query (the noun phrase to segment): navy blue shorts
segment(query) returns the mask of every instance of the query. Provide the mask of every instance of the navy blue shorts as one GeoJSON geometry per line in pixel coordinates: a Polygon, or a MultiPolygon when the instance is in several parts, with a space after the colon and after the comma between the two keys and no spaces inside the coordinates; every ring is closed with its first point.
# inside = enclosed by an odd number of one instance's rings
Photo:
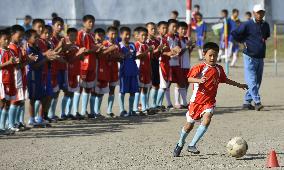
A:
{"type": "Polygon", "coordinates": [[[159,67],[159,60],[155,59],[153,59],[151,60],[152,76],[152,85],[155,86],[159,86],[160,82],[159,67]]]}
{"type": "Polygon", "coordinates": [[[67,75],[65,70],[58,70],[57,75],[57,79],[58,85],[61,90],[66,90],[67,88],[67,75]]]}
{"type": "Polygon", "coordinates": [[[204,42],[202,39],[202,37],[198,37],[196,42],[196,46],[200,48],[203,48],[204,42]]]}
{"type": "Polygon", "coordinates": [[[37,71],[29,71],[27,75],[27,83],[28,93],[29,99],[37,100],[41,100],[44,96],[45,98],[44,85],[42,83],[42,76],[40,71],[36,72],[37,71]]]}
{"type": "Polygon", "coordinates": [[[51,82],[51,75],[50,71],[48,71],[46,79],[46,82],[44,86],[44,95],[47,96],[53,96],[54,94],[51,82]]]}
{"type": "Polygon", "coordinates": [[[135,93],[139,91],[138,78],[137,76],[125,76],[120,77],[120,93],[126,94],[124,93],[135,93]]]}

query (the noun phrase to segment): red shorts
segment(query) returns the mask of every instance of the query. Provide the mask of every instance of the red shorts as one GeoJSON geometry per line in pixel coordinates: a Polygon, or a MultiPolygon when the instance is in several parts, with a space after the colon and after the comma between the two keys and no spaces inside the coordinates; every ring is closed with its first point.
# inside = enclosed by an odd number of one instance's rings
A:
{"type": "Polygon", "coordinates": [[[169,78],[171,83],[176,83],[180,84],[185,83],[184,80],[183,72],[181,68],[179,67],[181,66],[173,66],[171,67],[170,68],[170,75],[169,73],[170,78],[169,78]]]}
{"type": "Polygon", "coordinates": [[[151,85],[152,78],[151,80],[151,74],[147,74],[142,72],[143,73],[140,73],[139,77],[139,81],[140,87],[144,87],[150,85],[151,85]]]}
{"type": "Polygon", "coordinates": [[[110,68],[110,81],[108,82],[113,83],[114,83],[118,82],[119,78],[118,77],[118,69],[115,65],[111,65],[113,66],[110,68]]]}
{"type": "Polygon", "coordinates": [[[75,92],[79,90],[79,78],[77,77],[80,77],[76,74],[72,74],[74,75],[71,74],[68,74],[68,91],[71,92],[75,92]]]}
{"type": "Polygon", "coordinates": [[[96,72],[97,71],[91,70],[80,70],[80,72],[81,86],[84,88],[93,88],[95,84],[96,72]]]}
{"type": "Polygon", "coordinates": [[[188,107],[188,111],[187,116],[190,116],[193,120],[197,120],[201,119],[204,113],[213,113],[215,107],[215,103],[198,104],[196,103],[191,102],[188,107]]]}

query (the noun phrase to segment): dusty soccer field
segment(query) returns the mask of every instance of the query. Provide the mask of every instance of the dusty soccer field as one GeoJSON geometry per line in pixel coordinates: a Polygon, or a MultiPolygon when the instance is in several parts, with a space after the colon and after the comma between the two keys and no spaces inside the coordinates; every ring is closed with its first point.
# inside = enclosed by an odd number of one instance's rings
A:
{"type": "MultiPolygon", "coordinates": [[[[176,111],[165,113],[160,113],[153,116],[109,119],[105,120],[69,121],[54,124],[52,128],[44,129],[34,129],[24,132],[19,132],[14,136],[6,137],[0,136],[0,170],[13,169],[264,169],[268,152],[273,148],[278,154],[278,161],[284,170],[284,161],[284,68],[284,63],[278,65],[279,72],[278,77],[274,77],[274,70],[273,63],[266,62],[263,82],[261,90],[262,97],[262,101],[265,107],[263,111],[258,112],[254,111],[242,111],[241,107],[244,91],[227,85],[220,85],[217,101],[217,108],[212,122],[208,131],[204,137],[199,143],[200,155],[192,155],[184,149],[180,157],[176,158],[172,158],[172,152],[179,136],[179,132],[185,120],[184,111],[176,111]],[[248,143],[249,149],[246,156],[237,160],[228,156],[225,147],[228,141],[235,136],[242,136],[248,143]]],[[[240,67],[231,69],[229,77],[238,81],[243,82],[243,72],[241,58],[238,63],[240,67]]],[[[107,97],[105,97],[102,110],[105,111],[107,97]]],[[[187,137],[187,141],[191,141],[194,131],[187,137]]],[[[118,113],[118,102],[116,102],[114,110],[118,113]]],[[[58,113],[60,108],[58,104],[58,113]]],[[[128,101],[127,96],[125,101],[128,101]]]]}

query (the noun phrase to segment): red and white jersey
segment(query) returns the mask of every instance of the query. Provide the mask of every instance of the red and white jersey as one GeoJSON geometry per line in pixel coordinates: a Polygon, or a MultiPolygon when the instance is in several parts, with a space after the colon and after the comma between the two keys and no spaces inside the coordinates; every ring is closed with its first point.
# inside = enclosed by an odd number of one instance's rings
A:
{"type": "Polygon", "coordinates": [[[68,63],[67,66],[68,74],[71,75],[80,75],[80,60],[79,58],[75,58],[77,53],[79,49],[80,48],[76,45],[72,45],[65,53],[64,55],[68,63]]]}
{"type": "MultiPolygon", "coordinates": [[[[57,70],[66,70],[66,64],[59,61],[55,61],[51,63],[53,64],[52,65],[55,67],[56,67],[57,70]]],[[[63,37],[59,37],[53,36],[51,39],[51,41],[54,45],[54,47],[57,47],[58,43],[60,42],[61,38],[63,38],[63,37]]],[[[60,55],[62,55],[61,53],[60,55]]]]}
{"type": "MultiPolygon", "coordinates": [[[[39,38],[37,42],[37,46],[42,54],[43,53],[44,53],[49,50],[48,45],[48,41],[41,38],[39,38]]],[[[49,61],[48,63],[47,61],[44,65],[43,73],[46,74],[47,74],[48,70],[49,61]]]]}
{"type": "MultiPolygon", "coordinates": [[[[19,88],[26,87],[27,84],[26,79],[26,68],[24,67],[19,68],[15,67],[15,73],[14,71],[15,77],[15,82],[16,88],[19,88]]],[[[23,56],[22,51],[19,45],[16,44],[11,42],[8,47],[10,50],[13,57],[17,58],[22,62],[20,63],[26,62],[26,56],[23,56]]]]}
{"type": "MultiPolygon", "coordinates": [[[[83,30],[82,30],[78,32],[77,40],[77,44],[80,48],[85,47],[87,49],[92,49],[94,47],[95,43],[95,38],[93,33],[88,33],[83,30]]],[[[83,62],[82,60],[81,63],[81,70],[96,70],[96,59],[94,54],[93,53],[91,54],[85,55],[83,62]]]]}
{"type": "MultiPolygon", "coordinates": [[[[119,45],[117,50],[115,50],[108,54],[108,57],[106,57],[107,61],[107,67],[108,68],[105,68],[109,70],[109,74],[118,74],[118,56],[120,52],[119,45]]],[[[107,40],[104,40],[102,44],[107,48],[111,46],[112,44],[113,46],[113,43],[107,40]]],[[[109,78],[111,81],[111,76],[109,78]]]]}
{"type": "Polygon", "coordinates": [[[193,93],[190,102],[199,103],[197,104],[215,103],[216,99],[217,91],[219,83],[225,83],[227,78],[222,66],[217,64],[215,66],[211,66],[205,63],[201,63],[193,67],[188,74],[187,77],[197,78],[206,77],[206,81],[202,84],[196,83],[193,84],[193,93]]]}
{"type": "MultiPolygon", "coordinates": [[[[168,80],[169,79],[170,65],[169,63],[170,57],[162,54],[161,53],[159,58],[160,62],[160,66],[162,74],[165,80],[168,80]]],[[[158,36],[157,39],[159,41],[159,45],[163,44],[164,46],[168,48],[168,51],[163,50],[163,51],[168,52],[169,52],[169,45],[167,41],[167,37],[158,36]]]]}
{"type": "MultiPolygon", "coordinates": [[[[180,55],[180,67],[184,69],[189,69],[190,67],[190,57],[188,49],[187,48],[185,52],[184,50],[184,53],[180,55]]],[[[189,42],[187,37],[186,37],[179,38],[180,42],[179,40],[179,45],[181,49],[185,49],[188,43],[189,42]]]]}
{"type": "MultiPolygon", "coordinates": [[[[148,46],[154,46],[155,48],[153,49],[157,49],[160,44],[160,41],[156,38],[152,39],[148,38],[146,42],[148,46]]],[[[161,55],[160,52],[158,52],[154,54],[153,55],[152,57],[156,59],[159,59],[160,55],[161,55]]]]}
{"type": "MultiPolygon", "coordinates": [[[[177,47],[175,46],[179,46],[179,38],[175,35],[171,35],[167,34],[166,36],[168,44],[170,48],[171,49],[177,47]]],[[[169,62],[170,66],[179,66],[180,64],[180,59],[178,55],[174,56],[171,56],[171,58],[169,62]]]]}
{"type": "MultiPolygon", "coordinates": [[[[151,57],[149,52],[147,56],[148,57],[144,57],[140,59],[140,67],[139,65],[140,74],[149,75],[151,75],[151,66],[150,61],[151,57]]],[[[141,55],[139,54],[143,53],[148,50],[149,47],[148,46],[146,43],[142,43],[138,41],[135,44],[136,51],[136,55],[141,55]]]]}
{"type": "MultiPolygon", "coordinates": [[[[13,85],[14,87],[15,83],[15,67],[14,65],[10,65],[6,67],[5,67],[0,70],[0,83],[13,85]]],[[[0,49],[0,57],[1,65],[7,62],[13,57],[14,57],[10,49],[0,49]]]]}

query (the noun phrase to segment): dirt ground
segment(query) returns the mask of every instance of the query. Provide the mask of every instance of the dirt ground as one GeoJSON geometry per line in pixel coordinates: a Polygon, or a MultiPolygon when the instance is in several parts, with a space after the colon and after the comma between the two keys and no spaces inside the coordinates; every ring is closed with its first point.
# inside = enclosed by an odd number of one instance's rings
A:
{"type": "MultiPolygon", "coordinates": [[[[179,136],[179,132],[185,121],[185,111],[176,111],[164,113],[160,113],[152,116],[142,117],[121,118],[102,120],[76,121],[69,121],[53,124],[53,128],[43,129],[34,129],[24,132],[19,132],[14,136],[6,137],[0,136],[0,170],[15,169],[133,169],[245,169],[264,169],[266,164],[267,154],[271,149],[275,149],[277,153],[280,164],[284,170],[284,94],[283,90],[284,76],[284,63],[278,64],[278,77],[274,76],[274,68],[273,63],[266,61],[263,82],[261,89],[262,101],[265,107],[263,111],[258,112],[254,111],[242,111],[241,107],[244,91],[227,85],[220,85],[217,100],[217,109],[209,129],[202,140],[199,143],[200,155],[192,155],[184,149],[181,154],[181,157],[175,158],[172,157],[172,152],[179,136]],[[246,155],[242,158],[238,159],[232,158],[227,155],[225,146],[230,139],[236,136],[241,136],[247,141],[249,149],[246,155]]],[[[229,77],[238,81],[243,82],[243,72],[242,61],[239,61],[239,67],[231,69],[229,77]]],[[[107,97],[105,96],[102,111],[106,110],[107,97]]],[[[115,102],[114,110],[118,113],[118,102],[115,102]]],[[[189,142],[196,130],[188,136],[187,141],[189,142]]],[[[60,108],[58,104],[58,113],[60,108]]],[[[189,91],[189,95],[193,92],[189,91]]]]}

